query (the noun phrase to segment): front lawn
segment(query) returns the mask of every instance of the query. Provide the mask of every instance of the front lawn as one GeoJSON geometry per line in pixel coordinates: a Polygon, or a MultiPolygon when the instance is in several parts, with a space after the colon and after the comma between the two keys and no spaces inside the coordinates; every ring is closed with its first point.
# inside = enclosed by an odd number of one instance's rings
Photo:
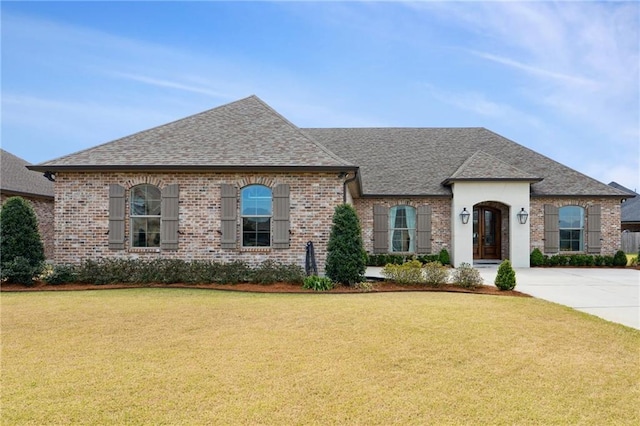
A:
{"type": "Polygon", "coordinates": [[[442,293],[285,294],[258,294],[190,289],[136,289],[63,292],[1,293],[2,345],[2,424],[461,424],[640,424],[640,331],[611,323],[555,304],[531,298],[442,293]]]}

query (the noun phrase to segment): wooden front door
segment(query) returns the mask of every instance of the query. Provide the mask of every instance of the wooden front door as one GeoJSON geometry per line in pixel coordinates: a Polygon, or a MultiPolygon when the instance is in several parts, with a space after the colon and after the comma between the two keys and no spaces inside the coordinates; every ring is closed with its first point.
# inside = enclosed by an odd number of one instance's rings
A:
{"type": "Polygon", "coordinates": [[[500,259],[501,255],[500,231],[501,229],[501,215],[499,210],[488,207],[474,207],[473,212],[473,259],[500,259]]]}

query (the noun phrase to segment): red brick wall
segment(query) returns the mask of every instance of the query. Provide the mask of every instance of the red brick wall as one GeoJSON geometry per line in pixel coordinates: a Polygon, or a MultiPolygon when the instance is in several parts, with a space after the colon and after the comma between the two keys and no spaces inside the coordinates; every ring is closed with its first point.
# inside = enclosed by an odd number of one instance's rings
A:
{"type": "MultiPolygon", "coordinates": [[[[21,197],[30,202],[33,208],[38,221],[38,228],[42,243],[43,242],[45,258],[53,260],[54,256],[54,201],[51,199],[23,196],[21,197]]],[[[2,193],[0,196],[0,204],[4,204],[6,199],[12,196],[2,193]]]]}
{"type": "MultiPolygon", "coordinates": [[[[549,204],[559,207],[573,205],[582,207],[586,209],[593,205],[601,204],[601,221],[602,245],[601,254],[606,255],[612,255],[620,248],[621,242],[620,199],[604,198],[567,198],[537,197],[531,199],[530,215],[529,217],[531,229],[531,249],[538,248],[544,253],[544,205],[549,204]]],[[[585,216],[585,230],[588,226],[587,219],[585,216]]],[[[585,246],[586,244],[586,234],[585,236],[585,246]]]]}
{"type": "MultiPolygon", "coordinates": [[[[66,173],[58,172],[56,176],[56,219],[55,223],[56,245],[55,258],[57,262],[77,263],[87,258],[115,258],[119,257],[172,258],[224,261],[242,260],[254,265],[268,259],[304,266],[307,241],[313,241],[319,268],[323,268],[326,257],[326,246],[330,231],[335,206],[342,202],[342,181],[333,173],[268,174],[194,173],[66,173]],[[119,184],[128,189],[140,183],[149,183],[162,187],[171,184],[179,184],[179,251],[160,251],[153,249],[130,249],[115,251],[108,248],[108,226],[109,184],[119,184]],[[220,187],[221,183],[234,184],[239,188],[252,183],[259,183],[272,187],[277,184],[285,183],[290,185],[290,218],[291,240],[290,249],[245,249],[225,250],[221,249],[220,187]]],[[[125,233],[129,239],[128,220],[127,216],[125,233]]],[[[128,206],[129,194],[127,190],[126,199],[128,206]]]]}

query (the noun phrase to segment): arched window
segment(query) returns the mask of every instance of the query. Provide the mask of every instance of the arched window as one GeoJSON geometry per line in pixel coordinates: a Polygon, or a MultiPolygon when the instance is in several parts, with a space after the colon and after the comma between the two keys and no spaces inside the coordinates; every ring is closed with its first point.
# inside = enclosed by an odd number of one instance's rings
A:
{"type": "Polygon", "coordinates": [[[559,208],[559,251],[583,251],[584,247],[584,208],[577,206],[567,206],[559,208]]]}
{"type": "Polygon", "coordinates": [[[153,185],[148,184],[136,185],[131,189],[130,204],[130,223],[131,241],[132,247],[160,247],[161,205],[161,192],[159,188],[153,185]]]}
{"type": "Polygon", "coordinates": [[[272,197],[272,192],[270,188],[262,185],[249,185],[241,190],[242,243],[242,247],[271,247],[271,242],[272,197]]]}
{"type": "Polygon", "coordinates": [[[415,252],[416,211],[414,207],[403,205],[392,207],[389,212],[390,248],[390,252],[415,252]]]}

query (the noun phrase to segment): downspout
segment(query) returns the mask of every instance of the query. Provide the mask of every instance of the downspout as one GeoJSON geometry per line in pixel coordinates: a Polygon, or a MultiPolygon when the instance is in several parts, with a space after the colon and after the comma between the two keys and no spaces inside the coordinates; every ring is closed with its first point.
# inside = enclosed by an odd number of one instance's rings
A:
{"type": "Polygon", "coordinates": [[[343,184],[343,203],[346,204],[347,202],[347,185],[352,182],[356,180],[357,176],[357,170],[356,170],[353,177],[345,180],[343,184]]]}

